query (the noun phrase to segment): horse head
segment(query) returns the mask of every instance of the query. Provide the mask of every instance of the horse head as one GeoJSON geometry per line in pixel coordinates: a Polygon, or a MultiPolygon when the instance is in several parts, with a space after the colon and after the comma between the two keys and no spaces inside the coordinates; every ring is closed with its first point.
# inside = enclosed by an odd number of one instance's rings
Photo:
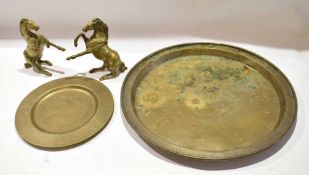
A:
{"type": "Polygon", "coordinates": [[[23,18],[22,20],[21,18],[20,25],[20,26],[24,26],[27,28],[25,29],[32,30],[38,31],[40,27],[40,26],[33,21],[29,19],[23,18]]]}
{"type": "Polygon", "coordinates": [[[106,24],[101,20],[98,18],[96,18],[94,19],[89,22],[82,28],[83,32],[87,32],[91,30],[100,31],[102,31],[106,33],[108,32],[108,28],[106,24]]]}

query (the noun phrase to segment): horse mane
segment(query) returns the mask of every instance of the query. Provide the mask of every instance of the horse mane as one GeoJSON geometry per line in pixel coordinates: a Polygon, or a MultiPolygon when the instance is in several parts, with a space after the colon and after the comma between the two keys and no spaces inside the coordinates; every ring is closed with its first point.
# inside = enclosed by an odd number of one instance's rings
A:
{"type": "Polygon", "coordinates": [[[98,28],[103,31],[104,31],[105,35],[106,33],[106,35],[108,39],[108,27],[103,21],[98,18],[95,18],[93,21],[98,24],[98,28]]]}
{"type": "Polygon", "coordinates": [[[23,38],[24,37],[25,37],[22,31],[22,25],[23,25],[29,20],[25,18],[22,18],[20,22],[20,32],[23,38]]]}

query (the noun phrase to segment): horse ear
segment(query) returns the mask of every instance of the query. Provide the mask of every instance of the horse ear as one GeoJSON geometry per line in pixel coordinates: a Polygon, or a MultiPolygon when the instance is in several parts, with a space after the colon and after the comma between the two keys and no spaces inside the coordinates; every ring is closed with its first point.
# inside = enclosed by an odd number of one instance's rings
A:
{"type": "Polygon", "coordinates": [[[24,23],[28,21],[28,19],[26,18],[22,18],[20,22],[20,23],[24,23]]]}
{"type": "Polygon", "coordinates": [[[103,21],[101,19],[97,18],[96,17],[93,21],[101,23],[103,21]]]}

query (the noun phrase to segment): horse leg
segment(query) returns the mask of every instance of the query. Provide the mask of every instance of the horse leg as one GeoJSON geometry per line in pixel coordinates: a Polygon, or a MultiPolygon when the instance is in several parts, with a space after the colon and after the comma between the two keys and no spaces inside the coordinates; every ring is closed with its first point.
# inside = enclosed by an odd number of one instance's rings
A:
{"type": "Polygon", "coordinates": [[[24,67],[27,69],[32,67],[32,65],[28,63],[24,63],[24,67]]]}
{"type": "Polygon", "coordinates": [[[30,59],[26,58],[27,59],[27,63],[25,63],[25,67],[28,68],[33,67],[33,70],[36,72],[41,73],[47,76],[51,76],[52,74],[50,72],[43,70],[43,69],[38,63],[34,62],[33,63],[30,59]]]}
{"type": "Polygon", "coordinates": [[[51,76],[53,75],[49,72],[45,70],[37,63],[36,62],[33,66],[33,69],[37,72],[43,74],[47,76],[51,76]]]}
{"type": "Polygon", "coordinates": [[[90,71],[89,69],[89,73],[94,73],[99,71],[103,71],[104,70],[103,65],[102,67],[94,68],[93,67],[90,71]]]}
{"type": "Polygon", "coordinates": [[[24,62],[24,67],[27,69],[32,67],[32,63],[30,59],[30,57],[29,59],[26,51],[26,49],[23,53],[25,61],[27,62],[25,64],[24,62]]]}
{"type": "Polygon", "coordinates": [[[86,49],[86,50],[77,54],[67,57],[66,60],[69,60],[74,59],[81,56],[88,54],[92,52],[90,49],[86,49]]]}
{"type": "Polygon", "coordinates": [[[89,69],[89,73],[92,73],[100,71],[104,71],[106,68],[106,64],[105,63],[100,67],[91,69],[90,71],[89,69]]]}
{"type": "Polygon", "coordinates": [[[77,47],[78,45],[78,41],[79,37],[82,37],[85,43],[87,43],[88,39],[85,35],[84,33],[81,33],[77,35],[74,40],[74,46],[77,47]]]}
{"type": "Polygon", "coordinates": [[[120,72],[114,69],[109,69],[110,73],[105,75],[99,78],[101,79],[99,79],[100,81],[114,78],[119,76],[120,73],[118,73],[120,72]]]}
{"type": "Polygon", "coordinates": [[[24,57],[26,61],[26,63],[24,64],[26,68],[34,67],[33,68],[33,70],[39,73],[41,73],[47,76],[51,76],[52,74],[50,72],[43,70],[43,69],[36,61],[36,60],[40,60],[42,58],[34,58],[29,56],[26,50],[23,53],[24,57]]]}
{"type": "Polygon", "coordinates": [[[83,35],[81,35],[85,43],[87,43],[89,39],[86,37],[84,33],[81,34],[83,35]]]}
{"type": "Polygon", "coordinates": [[[46,64],[50,66],[54,65],[49,61],[47,60],[43,60],[39,59],[37,60],[38,64],[46,64]]]}
{"type": "Polygon", "coordinates": [[[36,59],[38,60],[36,61],[32,61],[32,65],[34,70],[35,71],[39,73],[43,74],[47,76],[51,76],[53,75],[49,72],[44,70],[39,63],[38,63],[41,58],[40,57],[36,59]]]}

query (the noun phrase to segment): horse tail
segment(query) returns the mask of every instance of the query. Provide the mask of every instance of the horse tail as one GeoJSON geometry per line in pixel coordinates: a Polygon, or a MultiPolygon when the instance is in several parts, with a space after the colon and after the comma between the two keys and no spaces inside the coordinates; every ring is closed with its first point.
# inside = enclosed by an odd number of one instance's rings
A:
{"type": "Polygon", "coordinates": [[[121,66],[120,64],[119,70],[120,72],[124,72],[127,68],[123,62],[121,60],[121,66]]]}

